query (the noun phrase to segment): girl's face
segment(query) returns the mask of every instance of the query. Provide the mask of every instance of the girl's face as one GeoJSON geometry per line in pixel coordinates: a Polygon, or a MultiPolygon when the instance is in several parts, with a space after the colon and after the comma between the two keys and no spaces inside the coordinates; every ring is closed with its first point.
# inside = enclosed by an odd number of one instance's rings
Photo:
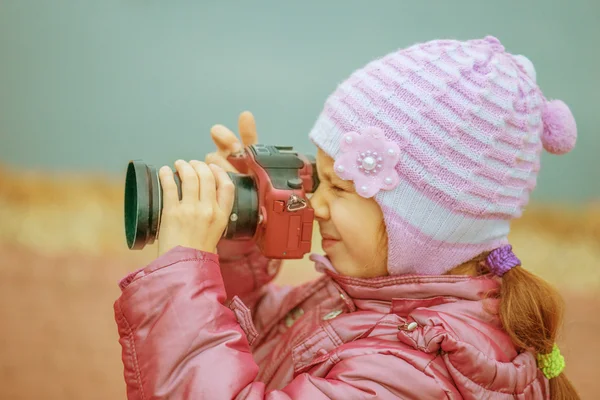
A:
{"type": "Polygon", "coordinates": [[[353,182],[340,179],[333,171],[334,160],[319,149],[317,155],[317,166],[320,184],[317,190],[312,196],[310,201],[320,228],[320,232],[323,239],[322,246],[325,252],[339,274],[348,276],[366,278],[387,275],[387,236],[380,207],[373,198],[366,199],[358,195],[355,191],[353,182]]]}

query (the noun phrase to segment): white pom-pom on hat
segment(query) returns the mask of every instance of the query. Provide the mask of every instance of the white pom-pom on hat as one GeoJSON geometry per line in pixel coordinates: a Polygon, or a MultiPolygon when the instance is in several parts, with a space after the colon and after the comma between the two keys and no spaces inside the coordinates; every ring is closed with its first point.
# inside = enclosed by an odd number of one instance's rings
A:
{"type": "Polygon", "coordinates": [[[559,155],[568,153],[574,148],[577,137],[577,131],[576,122],[572,113],[567,105],[563,102],[559,100],[553,100],[545,103],[542,115],[544,130],[541,139],[544,149],[550,153],[559,155]]]}
{"type": "MultiPolygon", "coordinates": [[[[574,117],[568,106],[563,102],[559,100],[552,100],[545,103],[542,113],[542,117],[544,128],[541,139],[544,149],[550,153],[559,155],[568,153],[574,148],[577,137],[577,129],[574,117]]],[[[513,59],[532,80],[536,83],[536,71],[531,61],[526,57],[522,55],[513,55],[513,59]]]]}

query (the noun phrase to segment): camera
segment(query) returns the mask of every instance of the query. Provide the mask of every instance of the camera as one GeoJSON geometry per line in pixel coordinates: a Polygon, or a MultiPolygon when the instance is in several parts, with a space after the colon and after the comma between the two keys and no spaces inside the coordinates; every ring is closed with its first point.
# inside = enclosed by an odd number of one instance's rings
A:
{"type": "MultiPolygon", "coordinates": [[[[308,204],[307,194],[315,192],[319,184],[315,156],[297,153],[291,146],[278,146],[255,144],[247,147],[240,152],[229,156],[228,160],[240,173],[227,172],[235,186],[235,196],[232,210],[222,239],[233,240],[253,240],[265,257],[277,259],[299,259],[310,252],[314,217],[314,211],[308,204]]],[[[159,235],[162,206],[162,189],[156,168],[139,160],[131,160],[127,167],[125,183],[124,210],[125,234],[129,249],[142,249],[147,244],[152,244],[159,235]]],[[[174,176],[181,200],[181,181],[176,171],[174,176]]]]}

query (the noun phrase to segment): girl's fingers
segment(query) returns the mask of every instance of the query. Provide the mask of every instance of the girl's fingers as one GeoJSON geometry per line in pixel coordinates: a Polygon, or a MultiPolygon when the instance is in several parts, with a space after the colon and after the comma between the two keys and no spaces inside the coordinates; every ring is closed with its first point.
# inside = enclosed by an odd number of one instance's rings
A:
{"type": "Polygon", "coordinates": [[[241,150],[242,146],[239,140],[233,132],[226,127],[222,125],[214,125],[211,129],[211,136],[213,141],[217,147],[217,153],[223,157],[223,158],[227,158],[231,154],[241,150]]]}
{"type": "Polygon", "coordinates": [[[212,205],[216,203],[216,189],[215,178],[210,168],[203,162],[197,161],[195,160],[190,162],[196,172],[200,182],[200,201],[207,204],[212,205]]]}
{"type": "Polygon", "coordinates": [[[253,114],[248,111],[246,111],[240,114],[238,122],[238,127],[242,141],[243,145],[246,146],[252,145],[258,143],[257,133],[255,120],[253,114]]]}
{"type": "Polygon", "coordinates": [[[226,171],[217,165],[211,164],[209,166],[213,172],[216,180],[217,194],[217,203],[220,209],[229,215],[233,206],[234,199],[235,193],[235,189],[234,185],[226,171]]]}
{"type": "Polygon", "coordinates": [[[162,166],[159,171],[159,178],[161,183],[162,191],[163,204],[163,208],[172,208],[176,206],[179,202],[179,198],[178,191],[173,175],[172,169],[168,166],[162,166]]]}
{"type": "Polygon", "coordinates": [[[228,161],[217,153],[209,153],[205,158],[205,162],[208,164],[213,164],[217,165],[222,168],[226,171],[228,172],[239,173],[235,167],[228,161]]]}
{"type": "Polygon", "coordinates": [[[192,166],[188,163],[182,160],[178,160],[175,164],[177,170],[181,179],[182,193],[182,204],[190,204],[198,201],[199,185],[198,175],[192,166]]]}

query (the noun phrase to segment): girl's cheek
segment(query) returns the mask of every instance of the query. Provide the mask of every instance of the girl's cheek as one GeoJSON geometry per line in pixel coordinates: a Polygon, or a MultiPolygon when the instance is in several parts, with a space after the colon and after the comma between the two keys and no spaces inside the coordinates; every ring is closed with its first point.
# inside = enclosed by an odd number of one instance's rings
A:
{"type": "Polygon", "coordinates": [[[361,238],[367,233],[364,229],[364,224],[359,210],[349,206],[348,202],[345,202],[344,199],[337,199],[332,202],[331,213],[332,219],[334,222],[339,233],[346,242],[360,242],[361,238]]]}

